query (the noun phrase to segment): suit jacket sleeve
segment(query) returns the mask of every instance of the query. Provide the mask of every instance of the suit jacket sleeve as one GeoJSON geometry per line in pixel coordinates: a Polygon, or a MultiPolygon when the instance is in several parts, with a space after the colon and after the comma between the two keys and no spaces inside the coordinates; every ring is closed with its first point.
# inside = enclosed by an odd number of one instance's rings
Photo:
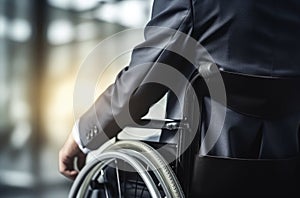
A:
{"type": "MultiPolygon", "coordinates": [[[[152,16],[144,31],[145,41],[136,47],[132,52],[130,64],[119,73],[114,83],[104,91],[88,111],[80,118],[79,127],[80,140],[83,146],[89,149],[95,149],[111,138],[115,136],[125,125],[130,124],[134,121],[139,119],[146,114],[151,106],[167,93],[168,88],[158,83],[148,83],[142,84],[145,80],[156,76],[156,71],[157,63],[162,63],[170,65],[180,71],[191,73],[186,69],[182,69],[185,64],[185,60],[173,53],[161,47],[161,40],[168,40],[165,45],[178,45],[174,39],[172,34],[161,31],[154,31],[150,27],[154,26],[170,28],[188,34],[192,34],[193,24],[192,15],[192,3],[188,0],[156,0],[153,5],[152,12],[152,16]],[[155,48],[156,44],[160,47],[155,48]]],[[[181,46],[182,50],[184,50],[184,46],[181,46]]]]}

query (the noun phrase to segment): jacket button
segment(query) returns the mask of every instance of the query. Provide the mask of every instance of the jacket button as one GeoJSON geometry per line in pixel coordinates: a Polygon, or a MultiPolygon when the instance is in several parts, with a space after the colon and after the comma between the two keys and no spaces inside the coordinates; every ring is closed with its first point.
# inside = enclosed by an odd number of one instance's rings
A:
{"type": "Polygon", "coordinates": [[[89,140],[91,139],[91,137],[90,133],[86,133],[86,139],[89,140]]]}
{"type": "Polygon", "coordinates": [[[97,127],[98,126],[94,126],[93,133],[95,135],[99,133],[99,131],[97,127]]]}
{"type": "Polygon", "coordinates": [[[93,137],[94,135],[92,128],[90,131],[90,136],[93,137]]]}

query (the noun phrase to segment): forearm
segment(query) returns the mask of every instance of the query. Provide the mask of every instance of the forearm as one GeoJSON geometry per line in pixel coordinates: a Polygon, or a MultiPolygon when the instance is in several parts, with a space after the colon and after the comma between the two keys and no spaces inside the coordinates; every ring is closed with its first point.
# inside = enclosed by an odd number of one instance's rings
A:
{"type": "MultiPolygon", "coordinates": [[[[117,135],[123,127],[139,119],[147,113],[150,107],[162,97],[169,89],[163,82],[167,82],[165,78],[170,74],[160,75],[161,68],[162,64],[169,65],[180,72],[184,70],[192,73],[187,67],[186,62],[181,59],[174,53],[168,52],[168,48],[173,45],[176,47],[181,46],[180,50],[185,50],[184,43],[177,43],[176,38],[174,38],[174,34],[179,31],[187,34],[191,32],[190,18],[191,11],[189,1],[185,1],[177,2],[169,0],[165,0],[161,6],[161,1],[155,1],[153,11],[153,15],[145,30],[145,41],[136,47],[133,52],[129,66],[123,70],[118,76],[114,84],[109,87],[97,100],[89,110],[80,118],[79,127],[80,140],[83,146],[91,149],[95,149],[111,138],[117,135]],[[164,29],[154,28],[151,26],[168,27],[164,29]]],[[[170,75],[167,80],[174,81],[170,75]]]]}

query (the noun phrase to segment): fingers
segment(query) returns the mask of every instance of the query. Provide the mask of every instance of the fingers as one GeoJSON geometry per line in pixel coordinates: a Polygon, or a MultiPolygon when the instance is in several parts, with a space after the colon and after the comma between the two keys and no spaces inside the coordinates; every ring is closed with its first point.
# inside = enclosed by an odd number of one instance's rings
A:
{"type": "Polygon", "coordinates": [[[59,172],[66,177],[72,180],[74,180],[78,174],[78,172],[74,167],[74,157],[67,156],[69,155],[63,151],[60,151],[59,156],[59,172]]]}
{"type": "Polygon", "coordinates": [[[66,170],[60,173],[63,174],[63,175],[71,180],[75,180],[79,172],[75,170],[69,171],[70,170],[66,170]]]}
{"type": "Polygon", "coordinates": [[[78,155],[77,158],[77,166],[80,171],[84,166],[86,161],[86,155],[82,153],[78,155]]]}
{"type": "Polygon", "coordinates": [[[80,170],[84,165],[85,163],[86,155],[82,152],[73,138],[72,134],[70,134],[67,140],[62,148],[59,153],[59,172],[63,175],[73,180],[75,179],[79,172],[78,169],[80,170]],[[77,162],[75,167],[75,162],[77,162]]]}

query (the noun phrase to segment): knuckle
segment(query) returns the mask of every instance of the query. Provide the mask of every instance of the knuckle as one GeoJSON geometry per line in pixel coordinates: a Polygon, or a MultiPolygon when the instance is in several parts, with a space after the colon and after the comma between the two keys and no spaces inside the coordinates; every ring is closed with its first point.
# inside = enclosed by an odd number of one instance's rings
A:
{"type": "Polygon", "coordinates": [[[60,174],[65,175],[65,172],[63,170],[59,170],[60,174]]]}
{"type": "Polygon", "coordinates": [[[64,152],[62,148],[59,152],[59,156],[63,156],[64,152]]]}
{"type": "Polygon", "coordinates": [[[60,166],[59,168],[59,172],[62,173],[64,173],[64,169],[60,166]]]}

